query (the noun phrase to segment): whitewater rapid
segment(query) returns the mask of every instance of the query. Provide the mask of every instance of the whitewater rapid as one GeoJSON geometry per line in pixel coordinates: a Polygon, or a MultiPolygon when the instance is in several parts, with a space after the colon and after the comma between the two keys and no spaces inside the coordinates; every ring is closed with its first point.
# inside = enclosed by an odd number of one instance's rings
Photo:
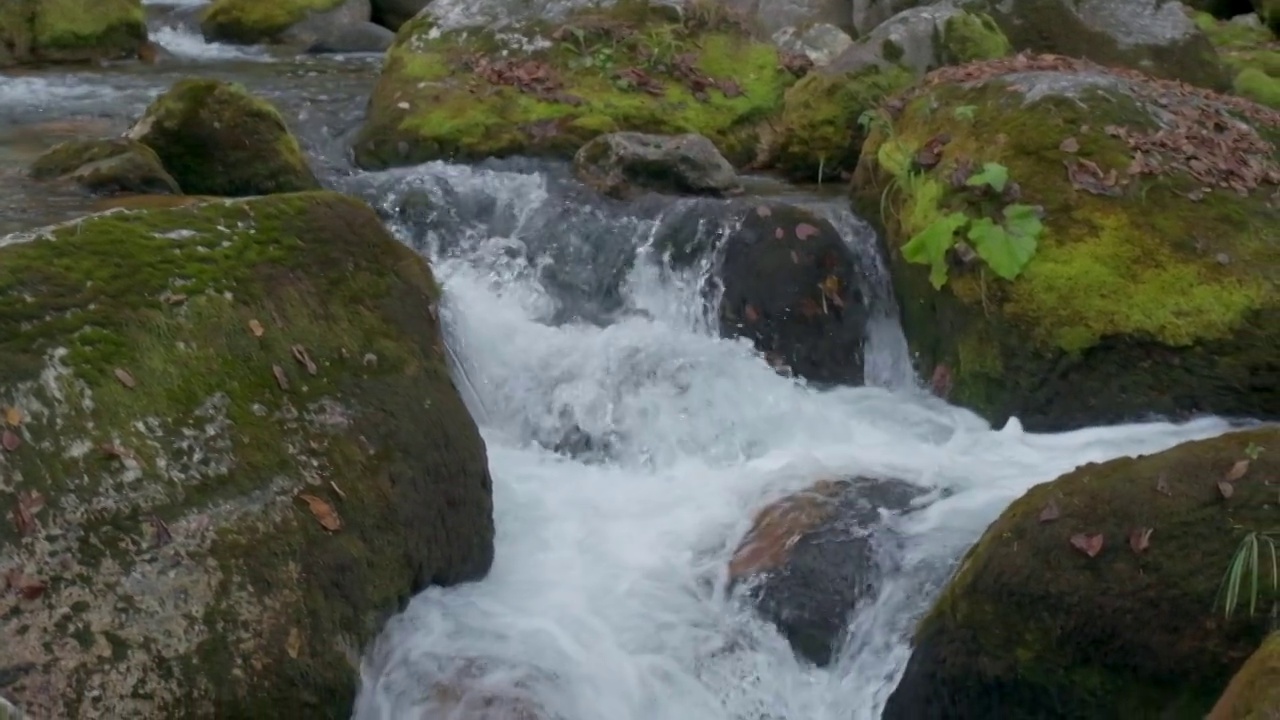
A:
{"type": "MultiPolygon", "coordinates": [[[[472,674],[461,686],[492,697],[523,698],[558,720],[875,720],[908,655],[908,632],[960,555],[1008,504],[1030,487],[1086,463],[1159,450],[1228,429],[1219,420],[1097,428],[1053,435],[1024,434],[1015,420],[1000,430],[907,384],[905,348],[891,333],[870,344],[876,387],[819,391],[772,372],[743,341],[719,340],[713,331],[714,301],[704,290],[710,259],[679,270],[665,262],[656,239],[678,202],[648,215],[581,199],[566,180],[536,169],[435,165],[363,176],[356,189],[403,219],[396,231],[430,257],[445,291],[442,311],[459,383],[487,441],[494,484],[498,550],[492,572],[482,582],[424,592],[391,623],[364,663],[355,720],[440,719],[437,684],[472,674]],[[854,475],[898,478],[930,489],[919,511],[888,520],[894,540],[880,549],[897,569],[881,579],[877,597],[852,619],[845,651],[833,666],[820,670],[796,659],[782,638],[725,589],[726,564],[760,506],[822,478],[854,475]],[[549,450],[550,441],[572,427],[606,443],[607,451],[573,459],[549,450]],[[565,277],[597,294],[565,291],[565,277]],[[621,277],[614,289],[598,278],[621,277]]],[[[857,251],[875,246],[857,223],[844,224],[857,251]]]]}

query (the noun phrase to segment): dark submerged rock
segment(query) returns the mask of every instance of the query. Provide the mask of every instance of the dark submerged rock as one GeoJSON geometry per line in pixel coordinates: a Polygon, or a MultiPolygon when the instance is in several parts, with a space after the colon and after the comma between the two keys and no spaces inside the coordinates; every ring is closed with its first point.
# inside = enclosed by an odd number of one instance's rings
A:
{"type": "Polygon", "coordinates": [[[848,620],[863,599],[875,593],[875,583],[883,569],[877,565],[877,539],[882,512],[904,511],[922,489],[902,482],[859,478],[851,480],[823,481],[802,492],[785,497],[762,510],[731,561],[729,575],[731,583],[747,583],[748,592],[763,616],[778,626],[798,655],[820,666],[829,664],[842,644],[848,620]]]}
{"type": "Polygon", "coordinates": [[[723,262],[718,275],[723,286],[719,327],[725,337],[747,337],[773,366],[815,382],[861,385],[863,381],[863,352],[866,310],[858,283],[859,261],[832,224],[804,209],[780,203],[765,203],[745,210],[740,224],[725,240],[723,262]]]}

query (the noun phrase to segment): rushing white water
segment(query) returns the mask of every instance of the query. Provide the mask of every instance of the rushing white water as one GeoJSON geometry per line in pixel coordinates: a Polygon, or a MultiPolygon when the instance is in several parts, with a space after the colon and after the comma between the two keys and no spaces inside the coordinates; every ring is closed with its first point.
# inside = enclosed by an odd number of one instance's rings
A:
{"type": "MultiPolygon", "coordinates": [[[[487,438],[494,484],[498,548],[491,574],[482,582],[423,592],[389,627],[366,659],[355,720],[441,719],[438,682],[492,698],[522,699],[548,720],[874,720],[907,658],[906,634],[959,555],[1004,508],[1028,488],[1087,462],[1159,450],[1227,429],[1219,420],[1110,427],[1053,435],[1025,434],[1013,422],[1001,431],[912,387],[816,390],[775,374],[743,343],[716,338],[702,291],[708,260],[680,272],[665,266],[657,250],[657,214],[635,216],[578,205],[555,180],[539,173],[435,166],[365,177],[364,193],[406,210],[405,236],[429,252],[446,293],[443,314],[459,365],[457,378],[487,438]],[[755,511],[770,500],[823,477],[859,475],[899,478],[934,490],[922,510],[889,520],[901,541],[881,551],[894,554],[899,568],[881,579],[877,598],[852,619],[849,641],[839,662],[820,670],[796,659],[781,636],[725,590],[725,566],[755,511]],[[584,286],[613,272],[624,278],[607,318],[567,323],[583,293],[564,292],[565,278],[584,286]],[[543,447],[572,425],[608,444],[604,455],[571,459],[543,447]],[[611,248],[640,248],[633,263],[610,264],[611,248]],[[412,210],[412,198],[426,196],[431,210],[412,210]]],[[[893,384],[905,361],[893,341],[872,345],[881,381],[893,384]]],[[[477,717],[531,719],[493,706],[477,717]]]]}
{"type": "Polygon", "coordinates": [[[241,46],[222,43],[208,43],[198,31],[176,24],[160,24],[149,29],[150,39],[177,57],[190,60],[247,60],[270,61],[274,59],[261,46],[241,46]]]}

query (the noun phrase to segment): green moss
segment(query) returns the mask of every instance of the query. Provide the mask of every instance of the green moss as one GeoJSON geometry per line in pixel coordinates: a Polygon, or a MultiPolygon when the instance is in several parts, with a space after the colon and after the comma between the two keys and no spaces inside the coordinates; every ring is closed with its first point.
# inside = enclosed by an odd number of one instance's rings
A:
{"type": "Polygon", "coordinates": [[[863,113],[876,107],[885,97],[910,85],[914,79],[910,72],[897,66],[883,69],[873,66],[856,73],[830,74],[818,72],[810,73],[787,91],[780,123],[775,164],[791,177],[806,180],[816,180],[851,171],[855,165],[864,136],[859,121],[863,113]]]}
{"type": "Polygon", "coordinates": [[[1234,81],[1234,90],[1237,94],[1273,108],[1280,109],[1280,77],[1272,76],[1256,68],[1246,68],[1237,75],[1234,81]]]}
{"type": "Polygon", "coordinates": [[[7,0],[0,9],[0,65],[70,62],[135,58],[148,37],[141,0],[7,0]]]}
{"type": "Polygon", "coordinates": [[[50,57],[66,54],[74,56],[89,51],[98,57],[118,57],[135,55],[147,36],[144,13],[140,0],[39,0],[35,17],[34,36],[36,46],[41,56],[50,57]]]}
{"type": "Polygon", "coordinates": [[[1256,387],[1249,374],[1264,373],[1272,329],[1261,319],[1279,310],[1280,223],[1262,188],[1247,196],[1216,191],[1197,204],[1186,199],[1199,185],[1180,175],[1136,179],[1115,196],[1095,195],[1073,185],[1062,165],[1075,156],[1124,176],[1132,157],[1126,144],[1103,131],[1110,124],[1150,130],[1153,120],[1132,100],[1097,88],[1080,91],[1079,99],[1048,96],[1024,106],[1022,95],[995,80],[977,89],[942,87],[914,99],[888,129],[878,129],[866,142],[856,179],[858,204],[865,216],[880,217],[888,232],[908,337],[929,371],[934,364],[961,365],[958,347],[974,347],[971,332],[994,332],[1003,362],[977,364],[981,370],[957,374],[953,399],[973,407],[999,422],[1010,413],[1046,419],[1060,412],[1116,414],[1112,418],[1130,417],[1138,410],[1108,410],[1095,399],[1073,412],[1049,378],[1073,366],[1072,382],[1118,405],[1152,402],[1147,411],[1160,412],[1171,387],[1223,411],[1265,416],[1271,401],[1230,387],[1256,387]],[[894,250],[947,211],[978,212],[949,182],[950,175],[960,161],[1004,163],[1024,202],[1044,207],[1044,229],[1034,256],[1018,280],[1010,284],[974,267],[955,265],[941,298],[927,285],[927,268],[905,264],[894,250]],[[927,172],[914,169],[912,160],[928,139],[947,136],[941,165],[927,172]],[[1145,364],[1154,347],[1187,353],[1162,376],[1145,364]],[[1223,381],[1194,390],[1198,373],[1216,373],[1223,381]],[[1147,368],[1142,380],[1121,373],[1135,362],[1147,368]],[[1080,148],[1070,155],[1058,147],[1069,136],[1080,148]],[[1126,385],[1126,392],[1108,394],[1107,385],[1126,385]],[[1211,355],[1248,355],[1215,361],[1211,355]],[[972,108],[961,118],[956,107],[972,108]]]}
{"type": "MultiPolygon", "coordinates": [[[[543,62],[560,88],[539,94],[489,82],[469,69],[465,63],[479,53],[496,60],[503,46],[488,33],[446,33],[435,39],[418,30],[401,33],[372,97],[369,117],[356,143],[357,161],[366,168],[411,163],[442,157],[472,159],[521,153],[567,156],[601,132],[617,129],[667,134],[691,132],[709,136],[730,160],[743,161],[755,155],[757,124],[776,113],[792,77],[779,67],[776,50],[770,44],[756,41],[733,26],[721,24],[695,29],[690,20],[677,22],[665,11],[639,3],[576,15],[565,25],[581,33],[581,40],[570,30],[559,34],[566,39],[551,47],[519,55],[526,62],[543,62]],[[712,79],[735,82],[740,93],[711,88],[699,99],[676,74],[677,59],[688,52],[697,58],[692,67],[712,79]],[[623,83],[614,73],[627,69],[638,69],[655,82],[653,93],[623,83]]],[[[527,35],[551,34],[555,29],[536,25],[524,28],[527,35]]]]}
{"type": "MultiPolygon", "coordinates": [[[[1214,607],[1220,580],[1240,539],[1248,530],[1273,530],[1280,513],[1266,479],[1280,476],[1280,454],[1263,451],[1230,500],[1223,500],[1213,481],[1242,458],[1250,442],[1269,448],[1280,446],[1280,432],[1266,428],[1185,444],[1158,454],[1086,465],[1056,480],[1036,486],[1011,505],[981,536],[917,630],[914,653],[885,718],[938,717],[937,708],[956,707],[953,718],[1041,718],[1045,708],[1054,708],[1054,717],[1114,719],[1133,717],[1203,718],[1228,678],[1267,632],[1267,612],[1251,619],[1246,612],[1226,622],[1214,607]],[[1093,559],[1072,547],[1070,539],[1077,534],[1102,534],[1103,550],[1093,559]],[[1153,527],[1149,549],[1139,554],[1128,547],[1131,531],[1153,527]],[[1050,502],[1060,510],[1058,520],[1043,523],[1038,517],[1050,502]]],[[[1261,607],[1270,607],[1270,590],[1263,588],[1261,607]]]]}
{"type": "Polygon", "coordinates": [[[1208,717],[1214,720],[1264,720],[1280,706],[1280,633],[1272,633],[1257,651],[1253,653],[1232,680],[1208,717]]]}
{"type": "Polygon", "coordinates": [[[273,0],[269,3],[258,0],[215,0],[203,17],[201,26],[206,36],[224,41],[245,43],[271,42],[291,26],[303,20],[311,13],[331,10],[341,5],[344,0],[273,0]]]}
{"type": "Polygon", "coordinates": [[[941,40],[942,55],[944,64],[963,64],[968,62],[1001,58],[1012,54],[1012,45],[993,19],[988,14],[965,12],[951,16],[946,20],[941,40]]]}
{"type": "MultiPolygon", "coordinates": [[[[410,595],[429,583],[449,583],[481,576],[491,560],[492,520],[483,445],[449,378],[431,308],[439,291],[425,262],[388,235],[367,205],[334,193],[316,192],[95,216],[0,250],[0,405],[34,397],[22,432],[31,441],[4,457],[6,468],[60,511],[43,519],[55,533],[74,527],[74,571],[46,570],[52,604],[66,588],[99,588],[96,599],[113,607],[156,600],[132,596],[100,575],[159,561],[147,548],[152,517],[171,524],[178,542],[192,542],[178,530],[194,517],[215,517],[218,538],[205,548],[185,546],[189,564],[222,568],[222,583],[200,619],[208,635],[201,645],[163,659],[105,635],[113,653],[137,664],[147,687],[183,688],[157,714],[176,718],[239,717],[273,717],[300,711],[317,718],[347,718],[354,690],[343,642],[358,650],[410,595]],[[344,521],[341,533],[327,533],[294,496],[299,490],[327,498],[344,521]],[[72,447],[127,447],[136,458],[139,476],[121,480],[121,459],[72,447]],[[317,367],[313,375],[295,357],[300,347],[317,367]],[[137,381],[131,389],[121,383],[115,370],[124,369],[137,381]],[[340,408],[337,418],[323,420],[327,408],[340,408]]],[[[0,548],[13,553],[20,542],[12,523],[0,524],[0,548]]],[[[76,671],[81,678],[103,671],[97,659],[76,671]]],[[[135,637],[144,630],[126,625],[120,634],[135,637]]]]}
{"type": "Polygon", "coordinates": [[[252,95],[242,85],[207,79],[187,79],[179,82],[153,102],[130,135],[153,149],[185,193],[191,194],[241,196],[308,190],[319,186],[297,141],[274,106],[252,95]]]}

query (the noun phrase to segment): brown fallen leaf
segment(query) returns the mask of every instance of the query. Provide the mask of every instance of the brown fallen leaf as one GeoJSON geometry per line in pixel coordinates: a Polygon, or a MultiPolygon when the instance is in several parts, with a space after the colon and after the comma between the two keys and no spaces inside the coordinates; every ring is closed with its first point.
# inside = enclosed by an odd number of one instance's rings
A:
{"type": "Polygon", "coordinates": [[[153,543],[156,548],[164,547],[172,542],[173,538],[169,528],[166,523],[157,516],[153,514],[149,519],[150,524],[154,532],[154,539],[153,543]]]}
{"type": "Polygon", "coordinates": [[[251,319],[248,324],[249,327],[252,333],[255,337],[260,338],[265,334],[265,330],[261,323],[256,319],[251,319]]]}
{"type": "Polygon", "coordinates": [[[1067,153],[1076,153],[1080,148],[1078,140],[1073,137],[1067,137],[1059,145],[1060,150],[1067,153]]]}
{"type": "Polygon", "coordinates": [[[333,506],[324,500],[313,495],[303,494],[298,497],[307,503],[312,514],[324,529],[335,532],[342,528],[342,522],[333,506]]]}
{"type": "Polygon", "coordinates": [[[21,437],[10,429],[6,428],[0,434],[0,445],[6,452],[14,452],[21,446],[22,442],[21,437]]]}
{"type": "Polygon", "coordinates": [[[301,635],[296,627],[291,629],[287,638],[285,647],[288,654],[292,659],[297,659],[300,653],[301,647],[301,635]]]}
{"type": "Polygon", "coordinates": [[[170,305],[177,305],[185,302],[188,298],[188,296],[184,294],[167,294],[162,297],[162,301],[170,305]]]}
{"type": "Polygon", "coordinates": [[[137,381],[127,370],[120,368],[114,368],[114,374],[118,381],[124,386],[129,389],[134,389],[137,385],[137,381]]]}
{"type": "Polygon", "coordinates": [[[1149,548],[1151,535],[1153,532],[1153,528],[1135,528],[1130,532],[1129,539],[1129,543],[1132,550],[1136,553],[1140,554],[1149,548]]]}
{"type": "Polygon", "coordinates": [[[764,205],[756,206],[756,212],[759,217],[763,218],[767,218],[771,216],[772,212],[769,207],[764,205]]]}
{"type": "Polygon", "coordinates": [[[1156,484],[1156,491],[1167,496],[1171,496],[1171,492],[1166,478],[1163,474],[1158,477],[1156,484]]]}
{"type": "Polygon", "coordinates": [[[32,490],[23,492],[18,494],[18,498],[19,504],[29,512],[33,514],[37,513],[45,507],[45,498],[42,493],[32,490]]]}
{"type": "Polygon", "coordinates": [[[28,600],[38,599],[44,592],[46,588],[45,583],[25,575],[18,567],[8,569],[1,578],[4,582],[0,589],[11,591],[28,600]]]}
{"type": "Polygon", "coordinates": [[[805,223],[799,223],[795,229],[795,234],[799,240],[805,240],[819,234],[819,229],[811,224],[805,223]]]}
{"type": "Polygon", "coordinates": [[[1225,479],[1228,482],[1233,482],[1242,478],[1247,473],[1250,466],[1250,460],[1243,459],[1236,462],[1226,474],[1225,479]]]}
{"type": "Polygon", "coordinates": [[[1059,519],[1061,513],[1056,501],[1050,500],[1044,507],[1040,513],[1038,518],[1039,522],[1044,523],[1050,522],[1059,519]]]}
{"type": "Polygon", "coordinates": [[[785,234],[784,230],[780,227],[775,229],[775,239],[781,240],[784,238],[785,234]]]}
{"type": "Polygon", "coordinates": [[[744,316],[747,321],[753,323],[759,321],[759,314],[752,304],[747,304],[744,309],[744,316]]]}
{"type": "Polygon", "coordinates": [[[932,374],[930,384],[930,389],[935,396],[945,399],[949,397],[953,384],[953,375],[948,365],[944,364],[938,364],[935,368],[932,374]]]}
{"type": "Polygon", "coordinates": [[[287,376],[281,366],[277,364],[272,364],[272,370],[273,374],[280,388],[285,391],[289,391],[289,385],[287,376]]]}
{"type": "Polygon", "coordinates": [[[292,346],[291,351],[294,358],[305,367],[309,374],[316,375],[318,371],[316,364],[312,360],[307,351],[302,345],[296,344],[292,346]]]}
{"type": "Polygon", "coordinates": [[[1224,480],[1216,483],[1221,495],[1224,499],[1228,499],[1232,497],[1234,493],[1234,487],[1231,483],[1224,480]]]}
{"type": "Polygon", "coordinates": [[[16,428],[20,426],[24,418],[22,411],[17,406],[6,406],[3,415],[5,424],[11,427],[16,428]]]}
{"type": "Polygon", "coordinates": [[[1089,557],[1094,558],[1100,553],[1103,547],[1104,537],[1102,534],[1091,535],[1080,533],[1070,537],[1070,542],[1072,546],[1089,557]]]}

